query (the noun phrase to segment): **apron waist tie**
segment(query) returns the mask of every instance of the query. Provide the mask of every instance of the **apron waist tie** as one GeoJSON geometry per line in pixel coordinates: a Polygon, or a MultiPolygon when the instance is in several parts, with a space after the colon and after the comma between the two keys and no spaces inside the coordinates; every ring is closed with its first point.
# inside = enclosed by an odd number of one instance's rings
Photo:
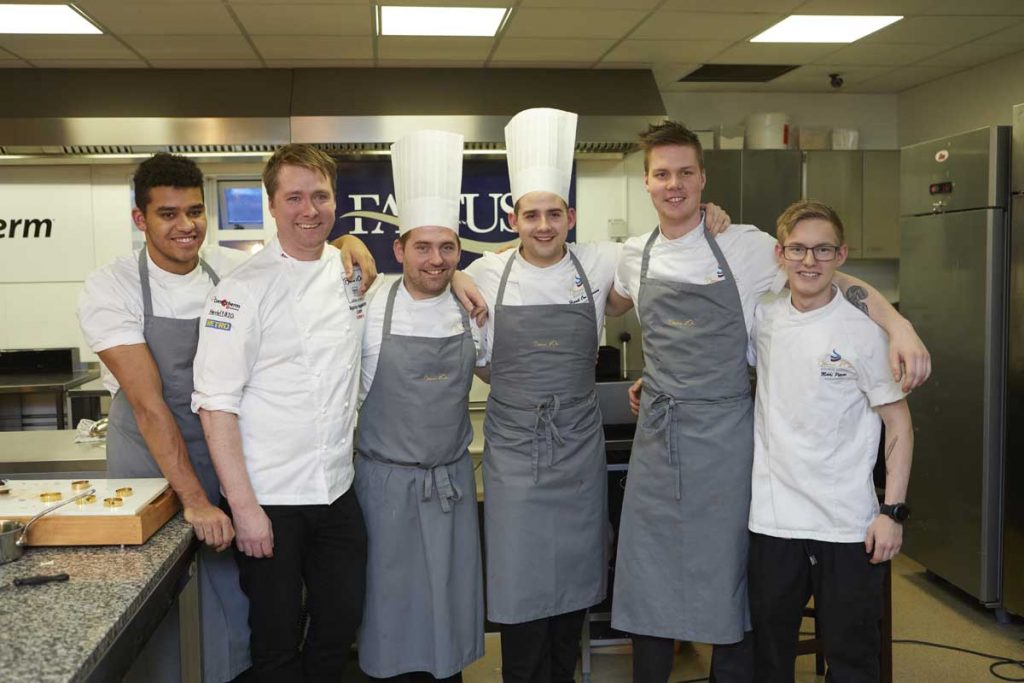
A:
{"type": "Polygon", "coordinates": [[[456,483],[450,478],[446,463],[430,468],[425,473],[422,500],[427,501],[431,500],[435,488],[437,490],[439,502],[444,513],[449,513],[453,507],[451,501],[460,501],[462,497],[461,491],[456,483]]]}
{"type": "Polygon", "coordinates": [[[650,411],[644,423],[644,427],[655,432],[664,429],[666,451],[669,465],[676,468],[675,487],[675,494],[676,500],[681,500],[681,489],[682,471],[681,464],[674,451],[673,432],[672,426],[675,407],[681,403],[667,394],[659,394],[652,403],[650,411]]]}
{"type": "Polygon", "coordinates": [[[564,440],[561,436],[554,422],[560,407],[560,399],[556,396],[551,396],[535,408],[536,415],[532,445],[532,471],[534,483],[539,483],[540,443],[542,437],[547,447],[551,464],[555,462],[554,444],[564,445],[564,440]]]}

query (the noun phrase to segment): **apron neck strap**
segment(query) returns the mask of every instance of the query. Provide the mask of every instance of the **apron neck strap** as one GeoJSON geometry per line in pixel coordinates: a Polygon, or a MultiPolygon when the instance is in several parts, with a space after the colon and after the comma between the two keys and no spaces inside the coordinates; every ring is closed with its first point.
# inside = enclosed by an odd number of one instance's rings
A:
{"type": "MultiPolygon", "coordinates": [[[[596,310],[596,306],[589,281],[584,270],[579,261],[571,249],[565,248],[575,269],[580,277],[589,301],[592,307],[596,310]]],[[[495,305],[496,306],[502,303],[509,275],[513,264],[516,258],[517,252],[512,254],[502,273],[495,305]]]]}
{"type": "Polygon", "coordinates": [[[717,243],[717,239],[712,237],[705,228],[704,234],[709,246],[715,257],[719,266],[728,279],[735,280],[730,267],[721,249],[717,243]]]}
{"type": "Polygon", "coordinates": [[[646,243],[642,254],[641,279],[645,279],[647,275],[652,247],[655,242],[660,231],[660,224],[652,232],[646,243]]]}
{"type": "MultiPolygon", "coordinates": [[[[144,316],[153,316],[153,310],[151,288],[149,278],[148,257],[148,246],[144,245],[140,251],[138,268],[139,272],[142,295],[144,310],[144,316]]],[[[219,278],[213,269],[200,257],[199,265],[210,278],[215,287],[219,283],[219,278]]]]}
{"type": "Polygon", "coordinates": [[[518,249],[512,253],[504,269],[500,280],[499,287],[496,299],[495,306],[501,305],[504,295],[508,278],[513,264],[515,260],[518,249]]]}
{"type": "Polygon", "coordinates": [[[383,324],[383,336],[390,335],[394,305],[398,289],[402,281],[401,277],[395,281],[388,292],[386,304],[385,313],[383,324]]]}

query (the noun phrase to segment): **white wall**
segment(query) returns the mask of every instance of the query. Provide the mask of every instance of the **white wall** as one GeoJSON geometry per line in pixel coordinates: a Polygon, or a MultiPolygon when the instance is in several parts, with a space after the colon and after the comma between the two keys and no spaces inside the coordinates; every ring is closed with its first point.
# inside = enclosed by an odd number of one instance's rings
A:
{"type": "Polygon", "coordinates": [[[895,149],[899,147],[898,100],[897,95],[868,95],[841,93],[816,94],[736,92],[695,92],[677,93],[663,92],[662,96],[669,118],[681,121],[693,130],[712,130],[721,125],[743,125],[748,114],[762,112],[782,112],[790,115],[790,126],[837,127],[859,129],[861,149],[895,149]]]}
{"type": "Polygon", "coordinates": [[[908,90],[899,95],[899,144],[903,146],[943,136],[992,125],[1010,125],[1012,121],[1012,106],[1024,102],[1024,51],[908,90]]]}

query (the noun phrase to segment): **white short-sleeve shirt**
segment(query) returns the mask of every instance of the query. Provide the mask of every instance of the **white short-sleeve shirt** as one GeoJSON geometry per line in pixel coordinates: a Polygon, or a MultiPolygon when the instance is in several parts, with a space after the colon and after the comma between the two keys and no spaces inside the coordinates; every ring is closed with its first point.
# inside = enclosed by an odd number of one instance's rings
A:
{"type": "MultiPolygon", "coordinates": [[[[750,330],[757,301],[762,294],[780,289],[785,283],[773,251],[777,240],[752,225],[731,225],[717,237],[717,242],[735,278],[748,331],[750,330]]],[[[703,220],[697,228],[676,239],[667,239],[660,231],[651,249],[648,277],[661,280],[699,285],[710,284],[726,278],[706,240],[703,220]]],[[[617,293],[632,300],[638,306],[643,251],[651,233],[631,237],[625,244],[616,272],[614,285],[617,293]]]]}
{"type": "Polygon", "coordinates": [[[878,454],[881,420],[872,408],[901,400],[906,395],[892,378],[888,360],[888,340],[882,329],[836,291],[828,305],[806,313],[797,310],[787,295],[758,306],[749,357],[756,362],[758,378],[755,411],[755,445],[749,530],[781,538],[810,539],[844,543],[863,542],[867,528],[879,512],[872,475],[878,454]]]}
{"type": "Polygon", "coordinates": [[[198,349],[194,363],[192,408],[237,413],[247,472],[260,505],[297,505],[330,504],[348,490],[353,478],[352,441],[359,384],[359,367],[365,304],[361,298],[350,302],[339,252],[327,244],[319,261],[300,261],[286,255],[276,237],[261,251],[219,283],[212,295],[220,302],[214,312],[232,314],[227,317],[207,312],[202,316],[198,349]]]}
{"type": "MultiPolygon", "coordinates": [[[[461,308],[449,289],[438,296],[425,299],[413,299],[403,283],[399,287],[396,294],[392,319],[392,332],[397,335],[437,338],[448,337],[464,332],[461,308]]],[[[379,276],[380,285],[372,287],[372,295],[367,306],[365,326],[362,345],[361,382],[361,400],[368,393],[372,385],[379,359],[388,294],[393,284],[401,275],[379,276]]],[[[477,356],[476,366],[486,365],[487,351],[486,331],[470,319],[470,324],[477,356]]]]}
{"type": "MultiPolygon", "coordinates": [[[[144,309],[139,271],[139,250],[121,257],[88,275],[78,303],[78,316],[84,339],[91,350],[97,353],[118,346],[145,343],[143,328],[144,309]]],[[[180,275],[161,270],[147,255],[154,316],[181,319],[199,318],[207,309],[214,285],[208,274],[199,265],[188,274],[180,275]]],[[[207,244],[200,250],[200,256],[221,279],[250,257],[246,252],[207,244]]],[[[116,378],[103,367],[103,383],[113,396],[119,388],[116,378]]]]}
{"type": "MultiPolygon", "coordinates": [[[[486,300],[490,309],[487,325],[487,336],[493,348],[494,332],[494,308],[503,271],[510,258],[516,259],[509,274],[502,304],[509,305],[581,304],[587,302],[586,292],[568,253],[557,263],[543,268],[532,265],[524,259],[518,250],[510,250],[499,254],[489,253],[471,263],[465,272],[471,276],[486,300]]],[[[566,244],[579,261],[587,277],[594,297],[597,331],[600,336],[604,324],[604,313],[609,290],[614,280],[616,265],[622,250],[620,244],[609,242],[566,244]]],[[[489,363],[491,351],[489,347],[485,358],[489,363]]]]}

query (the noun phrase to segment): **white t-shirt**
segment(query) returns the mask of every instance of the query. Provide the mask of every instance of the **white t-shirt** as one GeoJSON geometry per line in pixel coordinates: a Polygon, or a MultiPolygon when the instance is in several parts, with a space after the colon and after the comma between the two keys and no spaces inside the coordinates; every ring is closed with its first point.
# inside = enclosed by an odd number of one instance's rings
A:
{"type": "MultiPolygon", "coordinates": [[[[403,283],[399,285],[395,299],[391,330],[393,334],[434,338],[449,337],[464,331],[460,306],[449,289],[439,296],[418,300],[411,297],[403,283]]],[[[387,299],[392,285],[402,275],[380,276],[372,289],[367,311],[362,346],[361,384],[360,401],[364,398],[372,386],[380,352],[387,299]]],[[[470,320],[471,330],[476,350],[477,366],[486,365],[487,349],[486,331],[470,320]]]]}
{"type": "Polygon", "coordinates": [[[758,306],[748,359],[757,365],[758,378],[755,413],[755,447],[749,529],[754,532],[779,537],[847,543],[863,542],[867,528],[879,512],[872,476],[878,453],[881,419],[871,408],[898,401],[906,396],[892,378],[888,361],[888,340],[883,330],[836,291],[828,305],[805,314],[794,308],[788,295],[758,306]]]}
{"type": "MultiPolygon", "coordinates": [[[[556,264],[541,268],[528,263],[517,250],[510,250],[500,254],[488,253],[470,264],[465,272],[471,276],[485,298],[490,309],[487,325],[487,337],[493,347],[494,333],[494,310],[501,278],[509,258],[515,258],[507,283],[502,304],[509,305],[577,304],[587,302],[586,292],[568,253],[556,264]]],[[[589,282],[595,301],[597,335],[602,332],[604,321],[604,314],[608,293],[614,279],[616,264],[622,251],[620,244],[609,242],[566,244],[580,262],[589,282]]],[[[490,361],[491,349],[487,348],[486,361],[490,361]]]]}
{"type": "Polygon", "coordinates": [[[338,250],[328,244],[318,261],[300,261],[287,256],[276,237],[265,248],[220,282],[212,294],[220,302],[214,313],[231,313],[231,317],[206,313],[202,318],[198,350],[194,362],[193,412],[202,409],[237,413],[247,472],[260,505],[299,505],[330,504],[348,490],[353,479],[352,442],[359,382],[359,367],[365,305],[361,297],[351,305],[338,250]]]}
{"type": "MultiPolygon", "coordinates": [[[[96,353],[118,346],[144,343],[144,309],[139,271],[139,250],[122,257],[88,275],[78,303],[78,315],[81,329],[87,345],[96,353]]],[[[165,271],[155,265],[147,252],[147,257],[154,316],[181,319],[199,318],[207,309],[214,285],[204,269],[198,266],[188,274],[180,275],[165,271]]],[[[205,245],[199,255],[221,279],[250,257],[248,253],[213,245],[205,245]]],[[[113,394],[117,392],[119,385],[113,374],[103,367],[104,386],[113,394]]]]}
{"type": "MultiPolygon", "coordinates": [[[[786,284],[774,254],[775,238],[751,225],[731,225],[717,237],[717,242],[735,278],[748,331],[750,330],[758,297],[769,291],[777,291],[786,284]]],[[[660,231],[651,249],[648,277],[661,280],[691,284],[709,284],[726,279],[706,239],[703,220],[698,227],[681,237],[669,240],[660,231]]],[[[651,233],[631,237],[625,244],[615,277],[614,287],[619,294],[630,299],[638,306],[643,251],[651,233]]]]}

